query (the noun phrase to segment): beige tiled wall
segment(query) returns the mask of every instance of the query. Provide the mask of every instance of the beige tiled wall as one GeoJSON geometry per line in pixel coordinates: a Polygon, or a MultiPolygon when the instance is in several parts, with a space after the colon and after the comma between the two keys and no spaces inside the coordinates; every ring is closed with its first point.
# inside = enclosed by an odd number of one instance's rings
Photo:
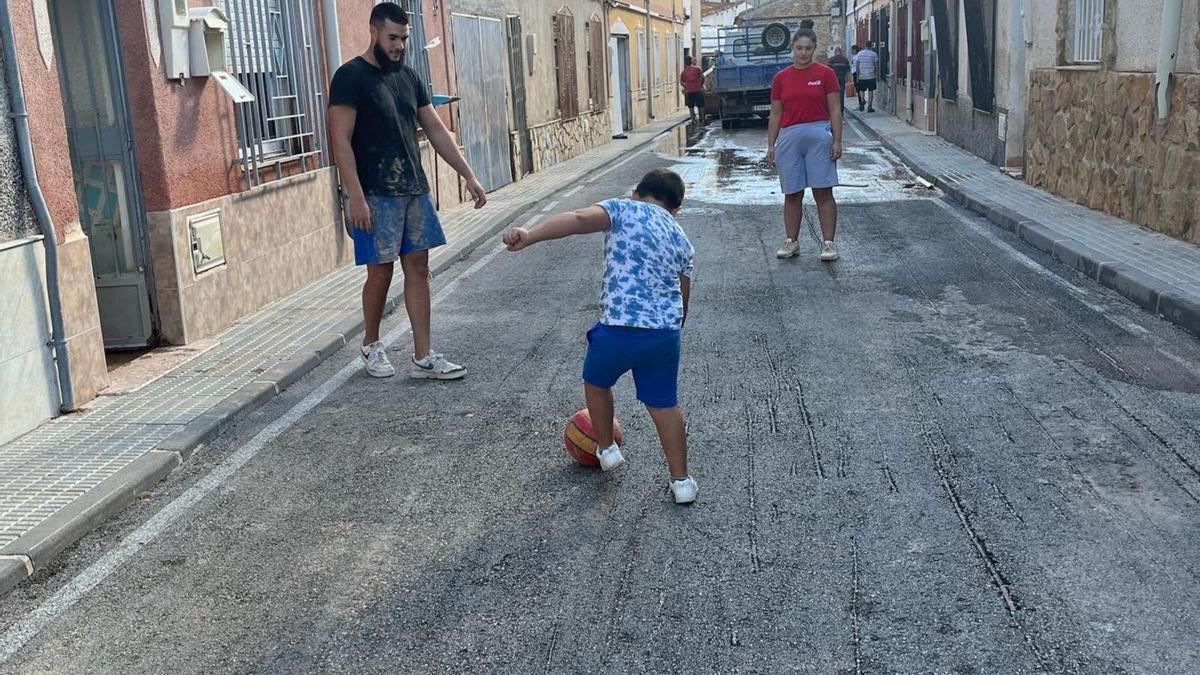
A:
{"type": "Polygon", "coordinates": [[[340,221],[334,170],[326,169],[262,185],[249,191],[196,204],[172,211],[149,214],[150,239],[162,336],[171,344],[184,344],[216,334],[236,320],[309,283],[352,260],[352,247],[340,221]],[[213,210],[220,210],[226,264],[196,275],[193,270],[189,248],[188,217],[213,210]]]}
{"type": "Polygon", "coordinates": [[[91,400],[109,384],[103,337],[101,328],[89,242],[77,223],[67,225],[64,241],[58,247],[59,279],[63,312],[64,331],[67,338],[75,402],[77,406],[91,400]]]}

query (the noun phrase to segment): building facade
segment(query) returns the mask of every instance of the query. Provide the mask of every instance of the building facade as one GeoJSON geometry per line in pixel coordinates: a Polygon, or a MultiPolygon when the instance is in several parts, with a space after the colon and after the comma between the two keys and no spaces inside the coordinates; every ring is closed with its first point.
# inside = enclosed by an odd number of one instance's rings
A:
{"type": "Polygon", "coordinates": [[[683,67],[683,55],[686,47],[684,24],[688,15],[688,4],[683,0],[649,0],[644,2],[613,0],[607,3],[609,9],[607,21],[610,38],[612,109],[613,133],[630,130],[678,112],[684,103],[678,77],[683,67]]]}
{"type": "Polygon", "coordinates": [[[1026,26],[1028,77],[1027,114],[1024,123],[1026,181],[1082,204],[1200,245],[1200,21],[1196,2],[1181,2],[1178,22],[1167,11],[1169,0],[1034,0],[1026,26]],[[1161,101],[1156,98],[1156,74],[1161,52],[1175,49],[1174,69],[1161,101]],[[1178,42],[1164,44],[1159,36],[1164,34],[1178,42]]]}
{"type": "Polygon", "coordinates": [[[847,39],[875,45],[885,62],[884,100],[875,105],[1016,174],[1023,174],[1026,181],[1084,205],[1190,242],[1200,243],[1200,21],[1196,2],[1173,0],[845,0],[847,39]]]}
{"type": "MultiPolygon", "coordinates": [[[[23,166],[11,118],[0,124],[0,181],[5,184],[0,230],[0,277],[6,290],[8,320],[0,330],[0,443],[60,412],[89,402],[108,385],[108,355],[213,338],[234,321],[350,262],[352,251],[341,222],[339,190],[326,135],[326,96],[331,70],[368,48],[368,17],[375,0],[15,0],[9,3],[16,61],[24,88],[35,165],[23,166]],[[38,219],[23,184],[34,168],[48,217],[38,219]],[[58,267],[51,284],[40,226],[51,224],[58,267]],[[62,328],[54,334],[51,318],[61,315],[62,328]]],[[[398,0],[413,16],[409,60],[431,87],[437,108],[487,188],[495,189],[609,141],[618,129],[630,129],[679,111],[678,72],[682,67],[687,12],[683,0],[615,4],[598,0],[398,0]],[[613,102],[628,104],[628,115],[616,115],[613,102]],[[609,47],[625,40],[622,60],[609,47]],[[629,45],[641,34],[641,49],[629,45]]],[[[460,204],[465,195],[459,177],[422,142],[423,160],[439,208],[460,204]]]]}

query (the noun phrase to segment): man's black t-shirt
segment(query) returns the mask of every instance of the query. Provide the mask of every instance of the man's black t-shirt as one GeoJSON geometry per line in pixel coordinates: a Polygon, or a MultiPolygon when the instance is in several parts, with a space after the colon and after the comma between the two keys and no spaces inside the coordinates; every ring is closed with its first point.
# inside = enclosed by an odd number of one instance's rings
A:
{"type": "Polygon", "coordinates": [[[356,123],[352,138],[358,174],[364,194],[376,196],[404,196],[425,194],[431,190],[421,163],[416,135],[418,109],[430,104],[429,96],[414,70],[407,66],[389,73],[369,63],[360,56],[342,65],[335,73],[330,88],[329,106],[345,105],[356,109],[356,123]]]}

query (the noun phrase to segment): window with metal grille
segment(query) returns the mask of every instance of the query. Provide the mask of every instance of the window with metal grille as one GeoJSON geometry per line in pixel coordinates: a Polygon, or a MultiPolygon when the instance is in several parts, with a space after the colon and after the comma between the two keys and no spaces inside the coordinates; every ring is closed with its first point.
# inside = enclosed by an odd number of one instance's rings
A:
{"type": "Polygon", "coordinates": [[[415,70],[421,83],[426,87],[428,93],[432,95],[431,82],[431,73],[426,46],[428,42],[421,9],[421,0],[398,0],[396,4],[400,4],[406,11],[409,17],[410,37],[406,54],[406,64],[415,70]]]}
{"type": "Polygon", "coordinates": [[[578,116],[579,112],[575,49],[575,39],[572,16],[565,14],[557,14],[553,16],[554,30],[554,56],[559,110],[561,119],[572,119],[578,116]]]}
{"type": "Polygon", "coordinates": [[[1101,61],[1104,17],[1104,0],[1075,0],[1074,25],[1072,33],[1073,43],[1073,63],[1097,63],[1101,61]]]}
{"type": "Polygon", "coordinates": [[[254,97],[254,101],[234,104],[239,147],[239,156],[248,187],[270,179],[269,171],[279,178],[294,170],[293,163],[302,172],[328,165],[329,159],[326,152],[323,73],[320,63],[320,49],[316,39],[318,31],[313,3],[302,0],[224,0],[223,8],[228,19],[227,46],[231,70],[254,97]]]}

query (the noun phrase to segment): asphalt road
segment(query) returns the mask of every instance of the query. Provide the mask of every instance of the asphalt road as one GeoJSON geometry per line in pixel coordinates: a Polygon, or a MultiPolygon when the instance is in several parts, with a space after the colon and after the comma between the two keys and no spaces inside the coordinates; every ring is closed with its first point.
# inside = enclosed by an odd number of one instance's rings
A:
{"type": "MultiPolygon", "coordinates": [[[[792,262],[774,259],[782,234],[780,201],[761,156],[763,129],[712,130],[688,151],[644,155],[541,208],[568,209],[624,193],[652,166],[676,166],[689,180],[690,197],[680,220],[698,250],[693,309],[685,335],[681,388],[701,498],[691,508],[673,505],[652,425],[623,380],[617,396],[629,465],[610,476],[572,465],[561,446],[561,425],[583,403],[579,382],[585,331],[596,319],[602,252],[598,235],[465,262],[436,281],[440,289],[473,264],[470,275],[441,293],[435,312],[435,346],[471,369],[462,383],[351,378],[302,415],[292,413],[355,356],[349,348],[193,459],[155,493],[80,544],[0,606],[0,670],[19,673],[308,672],[1175,673],[1200,671],[1200,342],[937,199],[875,145],[857,140],[844,163],[841,218],[839,263],[821,265],[813,239],[792,262]],[[160,531],[145,525],[165,509],[184,510],[160,531]],[[272,423],[283,432],[261,444],[253,439],[272,423]],[[250,458],[239,470],[220,473],[240,453],[250,458]],[[190,503],[197,485],[212,491],[190,503]]],[[[391,357],[403,364],[408,344],[402,336],[391,357]]]]}

